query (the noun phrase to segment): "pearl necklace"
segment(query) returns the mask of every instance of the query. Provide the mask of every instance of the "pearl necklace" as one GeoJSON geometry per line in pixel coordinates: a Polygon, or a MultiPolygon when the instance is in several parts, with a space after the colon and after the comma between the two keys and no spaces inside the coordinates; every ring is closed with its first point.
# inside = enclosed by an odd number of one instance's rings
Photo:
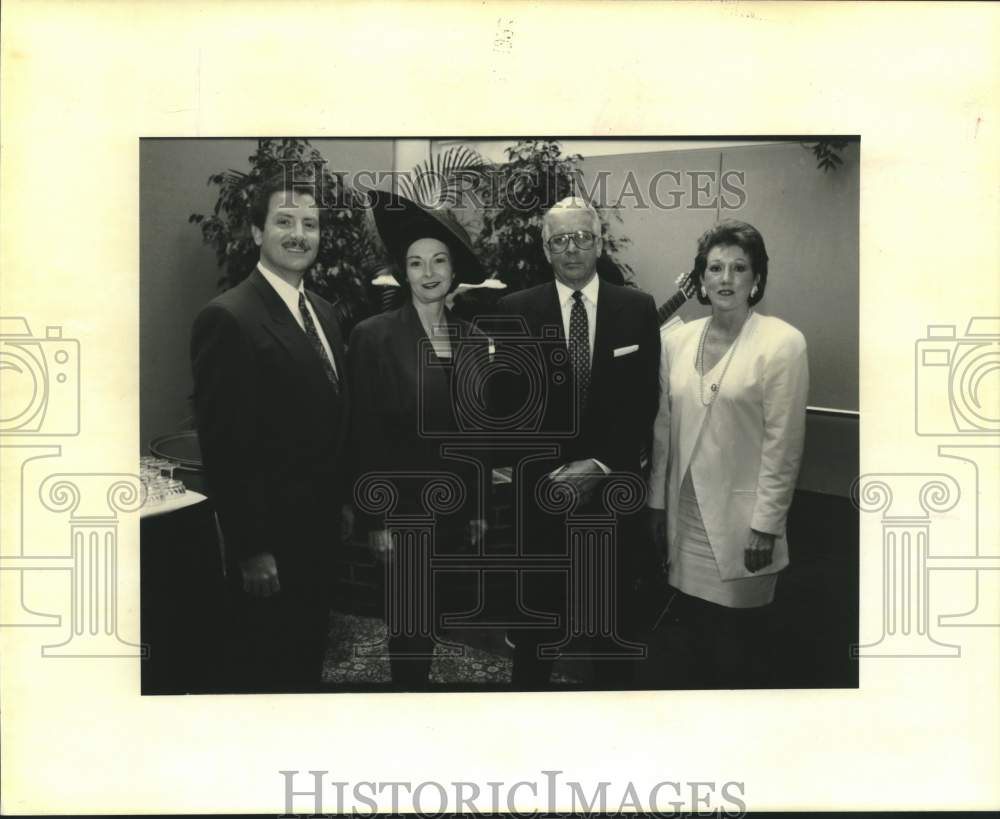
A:
{"type": "Polygon", "coordinates": [[[710,407],[718,396],[724,379],[734,356],[735,350],[742,334],[743,329],[753,312],[752,308],[748,313],[737,334],[725,355],[726,361],[718,381],[710,384],[710,394],[708,400],[705,399],[704,386],[704,348],[711,320],[707,321],[701,335],[698,347],[696,363],[699,374],[699,397],[704,407],[710,407]]]}

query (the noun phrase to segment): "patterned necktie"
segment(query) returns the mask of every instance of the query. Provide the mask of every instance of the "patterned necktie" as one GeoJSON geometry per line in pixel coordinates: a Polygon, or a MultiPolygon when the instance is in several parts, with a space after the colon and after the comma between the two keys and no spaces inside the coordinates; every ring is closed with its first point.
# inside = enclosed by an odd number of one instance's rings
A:
{"type": "Polygon", "coordinates": [[[590,358],[589,328],[587,313],[582,300],[582,295],[581,291],[575,291],[572,297],[574,301],[570,315],[570,346],[571,358],[578,388],[578,405],[581,411],[586,406],[587,396],[589,390],[591,373],[590,358]]]}
{"type": "Polygon", "coordinates": [[[304,292],[299,292],[298,306],[306,334],[311,345],[321,359],[324,370],[335,391],[339,392],[339,379],[331,361],[324,348],[314,321],[306,305],[306,298],[304,292]]]}

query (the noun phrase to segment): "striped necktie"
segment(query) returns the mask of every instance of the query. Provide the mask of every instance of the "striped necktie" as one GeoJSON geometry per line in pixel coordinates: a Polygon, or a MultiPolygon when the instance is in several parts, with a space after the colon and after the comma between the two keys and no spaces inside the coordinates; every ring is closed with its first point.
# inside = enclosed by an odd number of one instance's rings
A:
{"type": "Polygon", "coordinates": [[[298,306],[306,334],[311,345],[320,358],[325,372],[335,391],[339,392],[339,379],[335,369],[323,345],[314,321],[306,305],[306,298],[304,292],[299,292],[298,306]]]}
{"type": "Polygon", "coordinates": [[[586,404],[590,383],[591,370],[588,316],[582,300],[582,295],[581,291],[575,291],[572,297],[574,301],[570,315],[570,351],[573,368],[576,378],[578,403],[581,413],[586,404]]]}

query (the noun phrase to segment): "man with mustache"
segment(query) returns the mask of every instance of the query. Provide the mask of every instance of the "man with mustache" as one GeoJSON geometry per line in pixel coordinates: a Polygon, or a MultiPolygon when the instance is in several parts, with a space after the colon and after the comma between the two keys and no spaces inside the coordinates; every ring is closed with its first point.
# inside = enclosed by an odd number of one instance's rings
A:
{"type": "Polygon", "coordinates": [[[343,342],[331,305],[303,288],[303,278],[318,256],[321,214],[312,190],[279,179],[263,184],[251,207],[252,235],[261,252],[258,265],[244,281],[211,301],[195,319],[191,343],[196,423],[211,496],[223,536],[232,621],[224,651],[227,691],[305,691],[319,688],[328,627],[331,569],[340,526],[347,474],[342,459],[349,409],[343,342]]]}

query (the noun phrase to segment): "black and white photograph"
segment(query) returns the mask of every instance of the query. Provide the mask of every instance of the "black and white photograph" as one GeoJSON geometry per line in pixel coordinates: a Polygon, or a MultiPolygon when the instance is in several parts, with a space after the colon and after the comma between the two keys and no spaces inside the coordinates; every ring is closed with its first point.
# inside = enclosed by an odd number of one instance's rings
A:
{"type": "Polygon", "coordinates": [[[858,684],[858,539],[850,486],[858,472],[858,229],[860,140],[849,135],[751,139],[717,137],[593,140],[540,137],[385,139],[291,138],[145,139],[141,146],[140,362],[143,469],[149,494],[142,512],[142,641],[151,648],[141,678],[147,694],[335,691],[850,688],[858,684]],[[176,589],[185,588],[185,610],[175,608],[176,589]]]}
{"type": "Polygon", "coordinates": [[[5,0],[0,10],[0,804],[2,815],[746,815],[793,812],[984,811],[1000,805],[1000,539],[1000,293],[995,251],[1000,212],[1000,7],[993,3],[724,0],[405,2],[5,0]]]}

